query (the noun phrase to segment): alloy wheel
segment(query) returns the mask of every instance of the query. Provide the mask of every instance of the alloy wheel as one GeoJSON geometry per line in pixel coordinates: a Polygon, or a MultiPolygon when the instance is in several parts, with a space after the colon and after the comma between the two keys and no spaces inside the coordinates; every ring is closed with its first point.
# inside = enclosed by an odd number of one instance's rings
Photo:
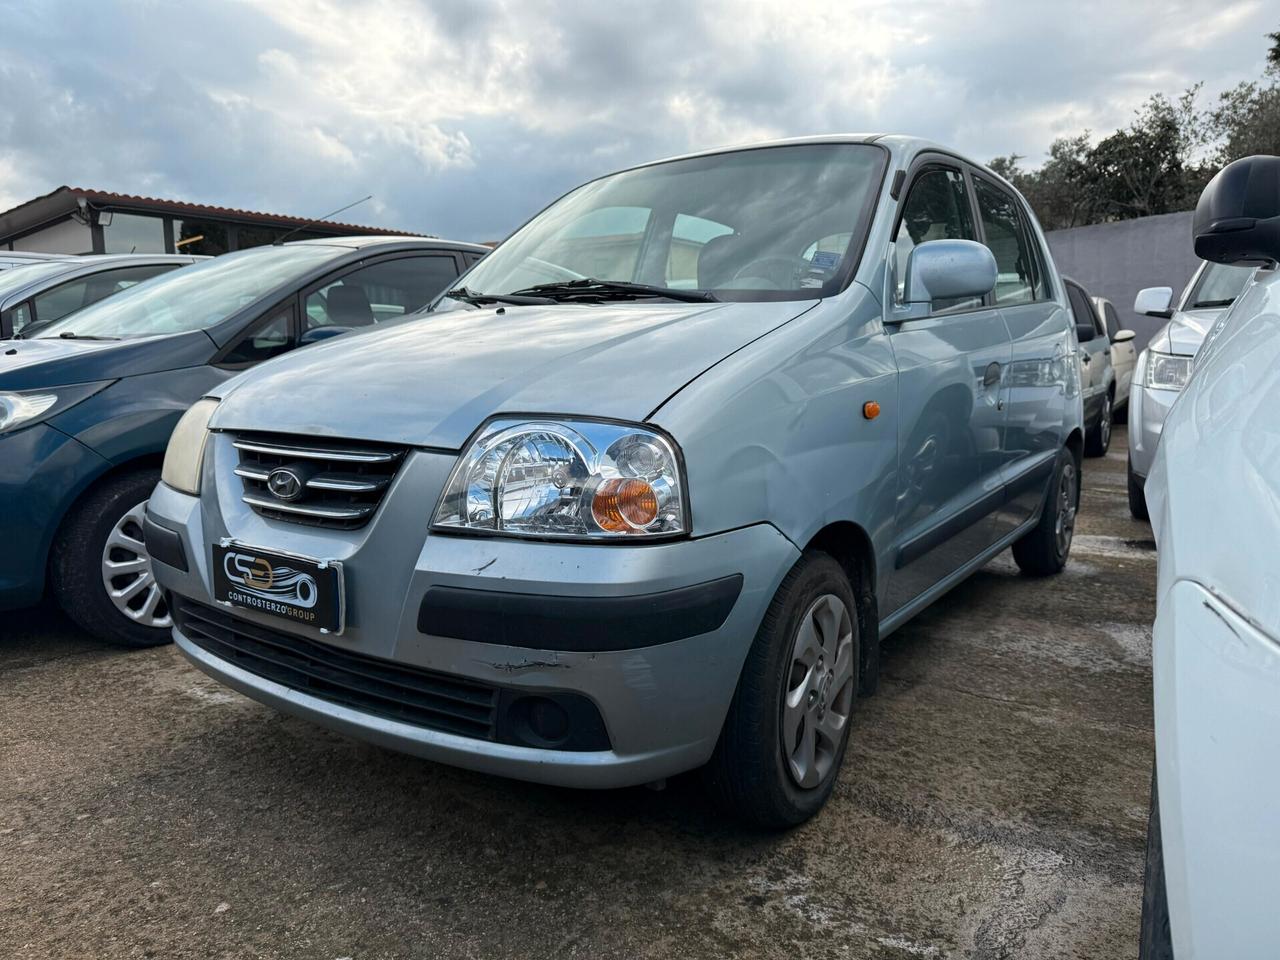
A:
{"type": "Polygon", "coordinates": [[[1055,522],[1055,536],[1059,555],[1065,557],[1070,547],[1074,531],[1077,509],[1077,473],[1074,463],[1069,462],[1063,465],[1060,476],[1057,494],[1057,516],[1055,522]]]}
{"type": "Polygon", "coordinates": [[[790,776],[799,787],[809,789],[820,786],[832,769],[853,706],[854,646],[853,620],[847,605],[835,594],[825,594],[814,601],[801,618],[793,641],[790,666],[787,672],[782,705],[781,746],[790,776]]]}
{"type": "Polygon", "coordinates": [[[1099,427],[1099,436],[1102,448],[1106,449],[1109,445],[1112,429],[1113,410],[1111,398],[1109,394],[1104,397],[1104,402],[1099,427]]]}
{"type": "Polygon", "coordinates": [[[168,628],[173,624],[162,591],[155,580],[149,555],[143,542],[142,523],[147,503],[143,501],[124,514],[110,532],[103,550],[101,566],[102,580],[109,599],[120,613],[140,625],[160,629],[168,628]]]}

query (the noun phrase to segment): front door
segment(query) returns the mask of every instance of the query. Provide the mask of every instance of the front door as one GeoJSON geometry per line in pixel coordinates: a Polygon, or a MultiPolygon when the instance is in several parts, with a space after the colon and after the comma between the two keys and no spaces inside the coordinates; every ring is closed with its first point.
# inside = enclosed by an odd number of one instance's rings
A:
{"type": "Polygon", "coordinates": [[[915,246],[934,239],[978,239],[968,179],[960,167],[941,160],[924,165],[915,174],[901,207],[889,271],[897,278],[888,294],[895,302],[888,312],[888,333],[899,370],[899,451],[894,563],[884,612],[891,615],[978,555],[995,541],[993,513],[1001,504],[1000,458],[1003,421],[1002,383],[1010,358],[1010,339],[1002,316],[985,298],[934,302],[928,318],[893,322],[893,310],[900,304],[907,257],[915,246]]]}

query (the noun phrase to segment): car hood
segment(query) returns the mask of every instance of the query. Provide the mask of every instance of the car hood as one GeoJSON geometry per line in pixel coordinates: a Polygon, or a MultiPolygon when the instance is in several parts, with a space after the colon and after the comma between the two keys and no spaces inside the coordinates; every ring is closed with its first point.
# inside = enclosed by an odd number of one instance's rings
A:
{"type": "Polygon", "coordinates": [[[198,365],[208,362],[214,350],[213,342],[202,331],[135,339],[109,340],[41,339],[0,341],[0,389],[22,390],[107,380],[198,365]]]}
{"type": "Polygon", "coordinates": [[[1152,336],[1148,344],[1150,348],[1160,352],[1181,355],[1195,355],[1214,323],[1221,314],[1223,309],[1202,309],[1190,311],[1177,311],[1165,326],[1161,328],[1152,336]]]}
{"type": "Polygon", "coordinates": [[[228,383],[211,425],[216,429],[268,431],[373,440],[458,450],[485,419],[499,412],[577,415],[642,421],[677,390],[735,350],[811,308],[816,301],[759,303],[559,305],[447,310],[384,329],[338,337],[279,358],[228,383]]]}

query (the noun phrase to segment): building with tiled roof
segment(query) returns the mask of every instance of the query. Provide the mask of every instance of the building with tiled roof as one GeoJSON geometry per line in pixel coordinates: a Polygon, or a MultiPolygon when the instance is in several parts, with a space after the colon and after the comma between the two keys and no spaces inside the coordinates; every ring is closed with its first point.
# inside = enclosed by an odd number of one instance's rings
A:
{"type": "Polygon", "coordinates": [[[305,218],[74,187],[62,186],[48,193],[0,213],[0,249],[74,254],[91,253],[169,253],[216,254],[268,244],[288,234],[293,239],[359,235],[408,235],[402,231],[330,221],[314,222],[305,218]]]}

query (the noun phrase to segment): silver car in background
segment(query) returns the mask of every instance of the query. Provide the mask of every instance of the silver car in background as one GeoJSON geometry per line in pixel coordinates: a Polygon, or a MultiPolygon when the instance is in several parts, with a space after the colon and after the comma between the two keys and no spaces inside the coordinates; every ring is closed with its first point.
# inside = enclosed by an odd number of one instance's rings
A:
{"type": "Polygon", "coordinates": [[[1133,330],[1122,328],[1115,307],[1109,299],[1099,296],[1092,296],[1092,301],[1095,311],[1102,320],[1110,346],[1110,361],[1114,372],[1115,392],[1114,408],[1117,412],[1126,410],[1130,396],[1133,373],[1136,363],[1137,352],[1134,341],[1136,335],[1133,330]]]}
{"type": "Polygon", "coordinates": [[[1065,291],[1031,211],[1015,189],[987,169],[914,138],[848,135],[717,151],[637,167],[589,182],[548,207],[467,273],[424,318],[372,338],[359,333],[269,362],[213,390],[179,422],[145,524],[157,580],[170,592],[178,647],[200,669],[260,701],[397,750],[492,773],[583,788],[636,785],[704,766],[709,787],[731,813],[776,828],[813,816],[834,789],[858,697],[876,688],[880,640],[1007,547],[1029,575],[1061,571],[1073,540],[1083,442],[1077,339],[1065,291]]]}
{"type": "Polygon", "coordinates": [[[1242,291],[1254,272],[1254,266],[1204,262],[1184,290],[1175,307],[1171,307],[1173,294],[1171,287],[1144,288],[1135,297],[1134,312],[1166,319],[1170,321],[1154,334],[1138,358],[1134,369],[1129,412],[1129,451],[1127,473],[1128,502],[1132,517],[1141,520],[1149,519],[1144,490],[1166,417],[1190,375],[1195,355],[1217,319],[1242,291]]]}

